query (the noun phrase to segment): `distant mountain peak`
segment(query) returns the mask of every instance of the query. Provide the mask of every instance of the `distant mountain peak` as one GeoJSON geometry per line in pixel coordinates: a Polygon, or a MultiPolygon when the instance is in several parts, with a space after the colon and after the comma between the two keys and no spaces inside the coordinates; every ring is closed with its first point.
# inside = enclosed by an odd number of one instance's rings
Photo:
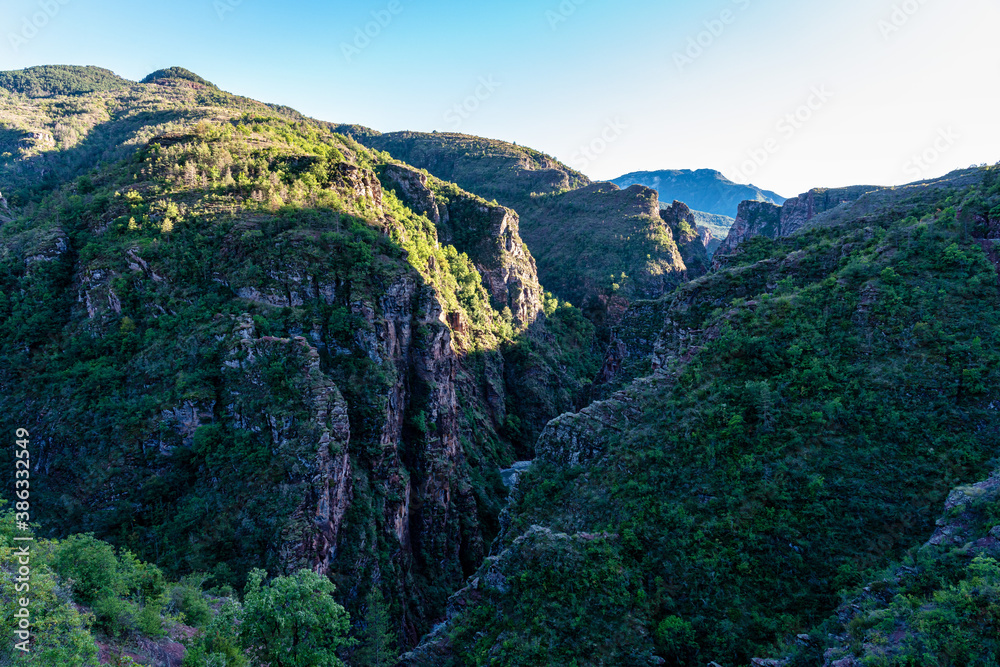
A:
{"type": "Polygon", "coordinates": [[[740,203],[745,200],[764,201],[780,205],[786,199],[774,192],[765,190],[753,185],[743,185],[735,183],[716,170],[707,168],[693,169],[678,169],[632,172],[611,181],[624,188],[634,184],[644,185],[658,190],[661,201],[680,200],[695,210],[735,218],[740,203]]]}

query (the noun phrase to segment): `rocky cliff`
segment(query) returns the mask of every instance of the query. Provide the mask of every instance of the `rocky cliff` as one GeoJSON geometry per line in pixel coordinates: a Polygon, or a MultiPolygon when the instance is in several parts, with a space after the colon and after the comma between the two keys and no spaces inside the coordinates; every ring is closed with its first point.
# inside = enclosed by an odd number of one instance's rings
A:
{"type": "Polygon", "coordinates": [[[453,246],[470,257],[483,278],[495,309],[500,311],[508,307],[519,326],[527,327],[538,319],[542,310],[542,290],[539,283],[534,259],[520,238],[518,214],[510,209],[493,204],[433,177],[429,177],[417,169],[402,165],[392,164],[385,167],[383,177],[390,186],[398,190],[404,202],[416,211],[424,214],[435,224],[440,242],[453,246]]]}
{"type": "MultiPolygon", "coordinates": [[[[537,261],[539,280],[558,297],[583,308],[605,335],[631,299],[660,297],[687,278],[699,275],[705,270],[700,258],[704,251],[701,239],[684,231],[678,240],[669,224],[663,224],[656,191],[640,186],[623,189],[609,183],[595,183],[550,157],[528,148],[467,135],[406,133],[381,134],[361,128],[346,125],[339,129],[366,145],[380,150],[487,199],[493,199],[518,213],[520,233],[537,261]],[[684,257],[693,258],[694,266],[686,267],[684,257]]],[[[697,228],[686,216],[669,213],[686,227],[697,228]]]]}
{"type": "MultiPolygon", "coordinates": [[[[22,145],[4,169],[4,215],[0,233],[0,380],[4,424],[28,425],[37,436],[36,462],[49,483],[32,499],[49,535],[92,531],[177,574],[208,572],[217,584],[240,587],[248,569],[265,566],[273,575],[306,566],[335,580],[342,601],[355,612],[374,581],[391,601],[394,633],[404,645],[417,639],[443,611],[447,596],[479,565],[494,534],[506,492],[498,471],[514,462],[549,420],[574,406],[589,380],[592,332],[576,310],[545,298],[515,213],[373,152],[303,116],[181,81],[161,78],[150,84],[123,84],[63,97],[46,78],[44,94],[0,92],[18,136],[54,138],[22,145]],[[44,391],[29,379],[45,376],[44,391]]],[[[58,85],[71,85],[82,73],[57,69],[58,85]]]]}
{"type": "Polygon", "coordinates": [[[801,229],[815,217],[836,207],[851,203],[867,193],[879,189],[874,186],[855,186],[847,188],[827,189],[819,188],[785,201],[781,206],[770,202],[749,200],[740,203],[737,217],[729,234],[715,252],[715,262],[717,267],[724,261],[724,257],[733,253],[741,243],[756,236],[764,236],[768,238],[776,238],[789,235],[801,229]]]}
{"type": "Polygon", "coordinates": [[[672,204],[666,207],[661,206],[660,217],[670,228],[681,255],[689,279],[694,279],[708,272],[710,265],[709,256],[704,242],[705,236],[699,232],[696,216],[686,204],[675,200],[672,204]]]}
{"type": "MultiPolygon", "coordinates": [[[[904,217],[923,206],[943,200],[942,193],[982,185],[982,171],[972,168],[956,171],[942,177],[896,187],[856,186],[832,189],[816,189],[787,201],[779,208],[766,203],[749,201],[741,204],[741,212],[726,239],[713,255],[713,267],[718,268],[729,262],[741,243],[758,236],[774,239],[788,236],[806,227],[827,227],[840,225],[857,218],[883,216],[890,213],[904,217]]],[[[974,202],[968,213],[984,219],[980,203],[974,202]]]]}
{"type": "Polygon", "coordinates": [[[710,214],[697,211],[693,211],[702,242],[710,259],[728,234],[736,220],[732,217],[710,214]]]}

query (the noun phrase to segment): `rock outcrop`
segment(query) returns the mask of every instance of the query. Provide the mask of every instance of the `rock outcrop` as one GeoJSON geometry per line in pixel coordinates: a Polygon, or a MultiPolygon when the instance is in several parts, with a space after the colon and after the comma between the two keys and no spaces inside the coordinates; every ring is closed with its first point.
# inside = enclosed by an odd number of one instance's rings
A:
{"type": "Polygon", "coordinates": [[[702,243],[706,249],[706,253],[710,260],[722,242],[722,239],[717,238],[712,231],[704,227],[699,226],[698,230],[702,243]]]}
{"type": "Polygon", "coordinates": [[[657,190],[662,200],[669,201],[676,199],[683,201],[694,209],[711,214],[733,217],[740,202],[747,200],[767,202],[779,205],[786,200],[773,192],[765,191],[752,185],[743,185],[732,182],[718,171],[707,169],[698,170],[665,170],[650,172],[634,172],[615,179],[611,181],[623,188],[638,184],[657,190]]]}
{"type": "MultiPolygon", "coordinates": [[[[1000,502],[1000,476],[995,474],[985,481],[956,488],[949,495],[933,534],[923,546],[915,564],[896,567],[887,577],[864,586],[857,595],[837,609],[836,622],[842,632],[830,636],[822,655],[822,667],[857,667],[877,661],[888,664],[893,658],[912,651],[913,647],[923,645],[926,635],[935,633],[935,625],[904,620],[917,606],[920,612],[931,615],[938,613],[942,598],[935,595],[922,606],[918,597],[905,594],[909,590],[923,591],[927,584],[918,583],[922,577],[933,580],[934,574],[922,572],[937,557],[947,558],[948,569],[960,571],[981,556],[995,559],[1000,557],[1000,525],[995,525],[995,513],[1000,502]],[[896,604],[901,600],[908,600],[909,606],[900,608],[896,604]],[[887,633],[878,631],[891,623],[892,631],[887,633]]],[[[970,598],[974,600],[983,595],[973,588],[970,598]]],[[[787,660],[771,660],[777,664],[787,664],[787,660]]],[[[926,659],[933,660],[933,652],[926,659]]],[[[899,664],[910,662],[902,659],[899,664]]]]}
{"type": "Polygon", "coordinates": [[[734,253],[740,244],[756,236],[764,236],[772,239],[787,236],[802,228],[818,215],[840,206],[854,202],[867,193],[880,189],[875,186],[853,186],[846,188],[818,188],[786,201],[780,206],[769,202],[748,200],[741,203],[736,220],[727,237],[715,252],[713,265],[717,268],[725,262],[725,257],[734,253]]]}
{"type": "Polygon", "coordinates": [[[8,203],[7,199],[0,193],[0,225],[13,221],[13,216],[8,203]]]}
{"type": "Polygon", "coordinates": [[[661,208],[660,217],[670,228],[675,242],[681,255],[686,271],[688,280],[694,279],[708,272],[710,265],[703,234],[699,233],[696,217],[690,208],[684,203],[675,200],[671,205],[665,208],[661,208]]]}
{"type": "MultiPolygon", "coordinates": [[[[246,315],[239,317],[234,328],[229,357],[225,362],[223,376],[228,380],[224,412],[226,420],[239,428],[253,432],[269,432],[272,446],[279,450],[301,450],[298,478],[300,499],[284,535],[283,558],[288,567],[305,566],[322,574],[329,574],[336,548],[338,533],[352,498],[352,469],[349,450],[350,428],[347,404],[337,387],[321,368],[319,351],[302,336],[291,339],[259,335],[251,317],[246,315]],[[270,393],[272,381],[266,377],[266,366],[281,358],[295,379],[298,398],[305,409],[306,421],[299,422],[271,414],[259,414],[253,407],[263,394],[270,393]]],[[[193,423],[204,423],[202,416],[192,407],[193,423]]]]}
{"type": "Polygon", "coordinates": [[[983,554],[995,557],[1000,556],[1000,523],[993,525],[984,524],[988,519],[988,508],[1000,502],[1000,473],[982,482],[970,485],[958,487],[950,493],[945,504],[944,513],[936,522],[936,529],[924,547],[926,549],[934,547],[960,547],[970,555],[983,554]]]}
{"type": "Polygon", "coordinates": [[[511,209],[486,202],[480,198],[452,187],[446,190],[446,184],[432,178],[430,184],[425,173],[404,165],[390,164],[383,169],[383,177],[399,194],[404,202],[414,210],[424,214],[435,224],[440,242],[454,246],[469,256],[482,276],[494,306],[498,310],[509,308],[515,321],[522,327],[530,326],[542,311],[541,291],[534,260],[520,236],[518,215],[511,209]]]}
{"type": "MultiPolygon", "coordinates": [[[[612,183],[593,183],[581,174],[532,149],[492,140],[449,133],[426,134],[410,132],[383,134],[354,126],[338,127],[364,145],[391,153],[395,157],[488,200],[493,200],[518,213],[506,217],[494,212],[492,226],[500,231],[516,217],[519,231],[537,261],[538,280],[552,293],[584,309],[600,330],[613,324],[630,300],[661,297],[690,276],[684,261],[686,241],[677,241],[659,214],[660,204],[655,190],[639,185],[623,189],[612,183]]],[[[434,219],[433,205],[441,205],[441,191],[435,203],[428,199],[418,176],[395,174],[400,190],[412,192],[410,202],[434,219]]],[[[455,247],[467,252],[479,266],[476,254],[461,238],[461,226],[452,226],[455,247]]],[[[482,262],[484,277],[498,295],[502,276],[488,277],[490,262],[482,262]]],[[[700,239],[691,238],[691,257],[697,256],[700,239]]],[[[467,221],[468,215],[460,216],[449,202],[450,217],[467,221]]],[[[443,241],[448,225],[442,214],[441,232],[443,241]]]]}
{"type": "MultiPolygon", "coordinates": [[[[606,454],[610,438],[625,431],[629,423],[642,415],[642,408],[634,387],[629,387],[630,391],[621,391],[605,401],[595,402],[580,412],[564,414],[549,423],[536,443],[536,459],[566,468],[592,464],[597,462],[606,454]]],[[[648,384],[658,381],[654,378],[647,378],[638,382],[648,384]]]]}

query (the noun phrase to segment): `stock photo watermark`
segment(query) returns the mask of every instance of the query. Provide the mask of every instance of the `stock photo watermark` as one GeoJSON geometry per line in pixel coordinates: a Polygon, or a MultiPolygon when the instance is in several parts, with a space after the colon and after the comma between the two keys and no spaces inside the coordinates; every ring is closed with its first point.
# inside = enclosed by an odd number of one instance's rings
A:
{"type": "Polygon", "coordinates": [[[563,0],[555,10],[547,10],[545,16],[550,26],[551,30],[555,31],[559,25],[568,21],[576,12],[580,6],[586,3],[586,0],[563,0]]]}
{"type": "Polygon", "coordinates": [[[11,566],[14,573],[15,593],[24,596],[16,598],[14,617],[14,649],[26,653],[30,652],[31,613],[30,609],[31,561],[31,543],[34,539],[30,531],[30,433],[25,429],[16,429],[14,469],[15,475],[15,526],[18,533],[14,535],[15,547],[11,554],[12,561],[11,566]]]}
{"type": "Polygon", "coordinates": [[[28,15],[23,16],[19,26],[19,30],[9,32],[8,37],[11,48],[16,52],[37,36],[59,13],[62,7],[68,4],[72,0],[40,0],[37,4],[38,10],[28,15]]]}
{"type": "Polygon", "coordinates": [[[608,150],[610,146],[619,140],[629,126],[616,116],[615,118],[607,121],[603,129],[589,142],[580,146],[571,159],[574,169],[582,172],[608,150]]]}
{"type": "Polygon", "coordinates": [[[804,103],[786,114],[775,123],[777,135],[769,138],[760,145],[747,151],[747,158],[732,170],[737,182],[746,184],[770,161],[771,157],[779,152],[784,144],[794,138],[835,95],[825,84],[812,88],[808,97],[804,103]]]}
{"type": "Polygon", "coordinates": [[[355,30],[354,40],[350,42],[342,42],[340,46],[341,51],[348,63],[352,61],[371,45],[405,8],[399,0],[391,0],[384,9],[371,11],[372,20],[362,26],[358,26],[355,30]]]}
{"type": "Polygon", "coordinates": [[[917,181],[927,178],[932,166],[957,144],[961,137],[952,127],[938,129],[935,139],[921,152],[913,154],[904,164],[902,170],[907,177],[917,181]]]}
{"type": "Polygon", "coordinates": [[[745,11],[751,6],[751,0],[732,0],[732,4],[736,6],[739,11],[728,8],[721,11],[718,16],[703,23],[704,29],[688,38],[687,46],[681,51],[674,51],[673,58],[677,70],[683,72],[685,68],[693,64],[709,50],[725,32],[728,27],[736,23],[741,12],[745,11]]]}
{"type": "Polygon", "coordinates": [[[213,6],[221,22],[225,20],[226,15],[236,10],[236,8],[243,4],[243,0],[214,0],[213,6]]]}
{"type": "Polygon", "coordinates": [[[451,129],[457,131],[465,121],[481,108],[482,104],[492,97],[495,91],[503,85],[492,76],[480,77],[477,86],[472,94],[467,97],[460,103],[456,104],[444,114],[444,120],[451,125],[451,129]]]}
{"type": "Polygon", "coordinates": [[[878,25],[879,30],[885,40],[888,41],[892,35],[903,29],[929,0],[904,0],[903,2],[892,6],[891,14],[886,18],[879,20],[878,25]]]}

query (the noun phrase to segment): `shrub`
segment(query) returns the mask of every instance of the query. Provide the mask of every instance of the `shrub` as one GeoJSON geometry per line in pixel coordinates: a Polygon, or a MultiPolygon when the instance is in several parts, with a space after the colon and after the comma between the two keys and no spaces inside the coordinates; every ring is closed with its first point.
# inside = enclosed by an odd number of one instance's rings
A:
{"type": "MultiPolygon", "coordinates": [[[[133,634],[138,630],[141,610],[139,606],[133,602],[114,597],[108,596],[97,601],[94,605],[94,611],[97,622],[97,627],[112,636],[121,637],[133,634]]],[[[150,619],[146,618],[144,621],[148,624],[150,619]]]]}
{"type": "Polygon", "coordinates": [[[211,608],[202,594],[201,588],[206,578],[202,575],[191,575],[182,579],[180,584],[172,588],[171,595],[171,604],[176,610],[184,615],[185,622],[196,627],[203,627],[212,620],[211,608]]]}
{"type": "Polygon", "coordinates": [[[118,562],[113,549],[110,545],[97,539],[91,534],[72,536],[61,543],[54,560],[54,569],[63,579],[71,582],[77,601],[90,605],[105,597],[123,595],[126,591],[126,586],[119,570],[118,562]]]}
{"type": "Polygon", "coordinates": [[[244,667],[248,664],[240,646],[239,630],[242,607],[236,602],[229,600],[205,629],[193,639],[187,642],[187,650],[182,667],[244,667]]]}
{"type": "Polygon", "coordinates": [[[674,656],[685,655],[695,648],[695,633],[691,623],[677,616],[667,616],[656,628],[655,637],[658,645],[666,655],[674,656]]]}

